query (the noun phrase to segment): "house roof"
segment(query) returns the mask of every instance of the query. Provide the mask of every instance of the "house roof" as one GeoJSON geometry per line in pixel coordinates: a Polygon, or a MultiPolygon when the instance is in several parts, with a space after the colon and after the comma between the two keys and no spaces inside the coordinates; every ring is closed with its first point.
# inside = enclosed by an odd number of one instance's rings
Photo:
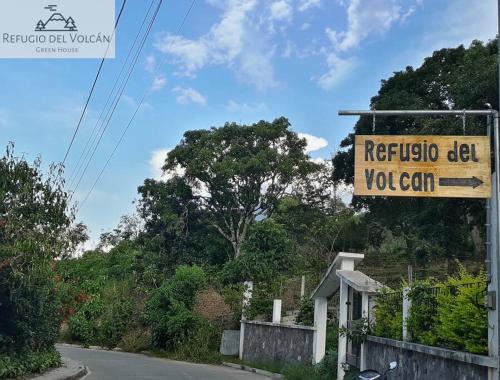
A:
{"type": "Polygon", "coordinates": [[[338,277],[343,279],[346,283],[354,289],[359,292],[375,293],[379,290],[384,287],[381,283],[371,278],[365,274],[359,271],[341,270],[337,270],[336,273],[338,277]]]}
{"type": "Polygon", "coordinates": [[[337,270],[342,269],[346,269],[347,263],[349,262],[354,270],[354,266],[363,260],[364,256],[363,254],[356,253],[352,253],[340,252],[335,259],[326,272],[326,273],[315,289],[311,294],[311,298],[324,297],[328,298],[337,292],[339,288],[340,284],[340,280],[336,273],[337,270]]]}

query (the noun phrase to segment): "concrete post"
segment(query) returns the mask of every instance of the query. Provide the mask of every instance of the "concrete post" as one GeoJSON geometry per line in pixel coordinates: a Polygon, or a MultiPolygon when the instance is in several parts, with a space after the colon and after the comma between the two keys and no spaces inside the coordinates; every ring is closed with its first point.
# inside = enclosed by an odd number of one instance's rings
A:
{"type": "Polygon", "coordinates": [[[407,325],[407,321],[410,315],[411,311],[411,301],[408,295],[411,289],[407,287],[403,289],[403,309],[402,313],[403,313],[402,319],[403,317],[402,327],[403,331],[402,332],[403,341],[410,341],[411,337],[408,331],[407,325]]]}
{"type": "Polygon", "coordinates": [[[301,299],[305,296],[305,277],[304,274],[301,278],[301,291],[300,295],[301,299]]]}
{"type": "MultiPolygon", "coordinates": [[[[246,319],[245,313],[245,309],[249,306],[251,301],[253,290],[253,281],[244,281],[244,289],[242,307],[243,305],[242,316],[242,320],[245,321],[246,319]]],[[[239,356],[240,360],[244,359],[243,358],[244,335],[245,329],[245,324],[246,323],[242,322],[240,328],[239,356]]]]}
{"type": "Polygon", "coordinates": [[[314,314],[314,325],[316,329],[314,333],[313,340],[313,358],[314,364],[318,363],[324,358],[325,354],[326,340],[327,318],[327,306],[328,302],[326,297],[319,297],[315,299],[314,314]]]}
{"type": "MultiPolygon", "coordinates": [[[[348,311],[348,293],[349,286],[341,279],[340,283],[339,294],[339,328],[347,327],[348,311]]],[[[338,363],[337,380],[344,380],[345,373],[342,367],[342,363],[345,363],[347,359],[346,355],[347,353],[347,337],[339,335],[338,352],[338,363]]]]}
{"type": "Polygon", "coordinates": [[[243,353],[244,343],[244,339],[245,323],[243,322],[241,323],[240,332],[239,351],[239,359],[242,360],[243,360],[243,353]]]}
{"type": "MultiPolygon", "coordinates": [[[[368,293],[364,292],[362,292],[362,317],[367,319],[369,321],[370,316],[369,303],[369,297],[368,293]]],[[[361,344],[360,353],[360,370],[362,371],[366,369],[366,353],[365,344],[363,343],[361,344]]]]}
{"type": "Polygon", "coordinates": [[[275,299],[273,302],[273,313],[272,322],[276,324],[280,324],[281,322],[281,309],[282,301],[278,299],[275,299]]]}

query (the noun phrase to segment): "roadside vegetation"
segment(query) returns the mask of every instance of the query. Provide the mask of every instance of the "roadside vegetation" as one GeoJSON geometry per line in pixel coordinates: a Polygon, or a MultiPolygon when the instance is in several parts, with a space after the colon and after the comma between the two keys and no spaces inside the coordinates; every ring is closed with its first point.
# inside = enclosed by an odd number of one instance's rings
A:
{"type": "MultiPolygon", "coordinates": [[[[212,129],[187,131],[179,144],[167,156],[162,180],[146,179],[138,189],[137,213],[123,218],[114,230],[102,234],[97,248],[82,253],[78,248],[88,238],[85,226],[74,223],[58,167],[51,167],[46,177],[42,176],[39,159],[34,164],[15,156],[10,145],[0,164],[0,379],[57,366],[60,360],[53,347],[56,340],[161,355],[181,360],[220,362],[218,351],[222,330],[238,328],[242,312],[243,281],[254,281],[253,300],[244,313],[249,318],[270,318],[273,298],[284,298],[292,283],[306,275],[308,291],[314,287],[339,251],[360,252],[367,256],[360,269],[377,280],[396,287],[412,264],[417,281],[411,297],[425,297],[417,288],[444,287],[467,281],[483,280],[485,207],[483,200],[355,197],[349,206],[344,193],[353,182],[354,164],[354,133],[346,137],[332,160],[312,160],[306,152],[306,141],[300,138],[285,117],[269,122],[263,121],[250,125],[228,124],[212,129]]],[[[382,82],[380,92],[371,100],[372,109],[449,109],[483,108],[485,103],[497,104],[497,44],[474,42],[471,47],[438,50],[417,69],[409,67],[382,82]]],[[[422,308],[410,324],[415,341],[484,353],[485,314],[481,298],[474,288],[459,288],[453,299],[444,292],[429,300],[431,309],[422,308]],[[470,317],[470,325],[456,326],[455,319],[461,309],[470,317]]],[[[376,118],[376,134],[463,134],[462,121],[436,118],[385,118],[376,118]]],[[[317,366],[295,366],[283,368],[286,378],[335,378],[336,350],[332,345],[324,362],[317,366]]],[[[379,334],[399,339],[400,324],[388,302],[377,309],[379,323],[374,330],[379,334]]],[[[291,299],[300,310],[298,323],[312,324],[312,305],[307,299],[291,299]]],[[[485,133],[484,120],[469,118],[465,133],[478,136],[485,133]]],[[[360,118],[355,127],[355,134],[372,134],[372,118],[360,118]]],[[[329,340],[336,342],[338,331],[332,327],[329,340]]],[[[332,314],[331,327],[337,323],[332,314]]]]}
{"type": "MultiPolygon", "coordinates": [[[[417,282],[409,286],[410,290],[408,298],[412,303],[410,316],[407,321],[409,335],[412,342],[481,354],[488,354],[488,324],[487,309],[485,304],[486,286],[486,276],[482,271],[476,275],[468,273],[463,266],[459,266],[459,271],[457,275],[448,277],[445,281],[438,281],[431,278],[417,282]]],[[[383,292],[377,297],[377,305],[375,311],[376,324],[371,328],[374,335],[402,340],[402,289],[383,292]]]]}
{"type": "Polygon", "coordinates": [[[54,270],[56,266],[55,260],[69,254],[74,248],[74,243],[78,242],[78,228],[71,228],[72,217],[67,211],[67,198],[62,188],[58,168],[52,165],[47,176],[42,176],[41,159],[36,159],[34,163],[29,163],[22,157],[16,156],[12,145],[8,145],[6,154],[0,159],[0,378],[16,377],[35,372],[40,372],[60,364],[60,357],[53,347],[58,337],[60,324],[60,301],[58,293],[58,286],[54,270]]]}

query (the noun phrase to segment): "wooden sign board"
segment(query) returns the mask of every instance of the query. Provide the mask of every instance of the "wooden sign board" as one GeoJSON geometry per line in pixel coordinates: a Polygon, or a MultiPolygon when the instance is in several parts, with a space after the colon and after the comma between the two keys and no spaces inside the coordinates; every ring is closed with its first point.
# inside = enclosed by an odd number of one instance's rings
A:
{"type": "Polygon", "coordinates": [[[491,197],[491,178],[490,139],[485,136],[414,136],[358,135],[355,139],[355,173],[354,194],[366,196],[397,196],[487,198],[491,197]]]}

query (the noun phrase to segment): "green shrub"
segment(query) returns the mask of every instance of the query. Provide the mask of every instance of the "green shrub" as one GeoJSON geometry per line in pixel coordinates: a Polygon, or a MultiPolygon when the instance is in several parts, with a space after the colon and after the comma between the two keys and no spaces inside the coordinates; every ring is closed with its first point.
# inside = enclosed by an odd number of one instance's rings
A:
{"type": "Polygon", "coordinates": [[[132,305],[129,300],[122,298],[118,298],[113,302],[109,303],[106,308],[104,313],[101,318],[99,328],[99,332],[98,334],[101,346],[106,347],[110,349],[115,348],[122,338],[130,322],[132,310],[132,305]]]}
{"type": "Polygon", "coordinates": [[[292,242],[287,235],[284,227],[271,219],[266,220],[255,223],[252,227],[248,238],[242,248],[244,254],[235,259],[230,261],[225,264],[220,274],[221,281],[226,284],[231,283],[239,283],[251,280],[260,283],[265,283],[270,281],[281,275],[289,272],[294,267],[295,259],[292,253],[292,242]]]}
{"type": "Polygon", "coordinates": [[[299,309],[299,313],[296,320],[297,324],[301,325],[310,326],[314,326],[314,300],[308,297],[304,297],[300,300],[299,309]]]}
{"type": "Polygon", "coordinates": [[[146,350],[150,348],[151,340],[151,333],[149,329],[142,327],[136,327],[126,331],[123,335],[121,340],[118,345],[118,347],[125,351],[130,352],[141,352],[146,350]]]}
{"type": "Polygon", "coordinates": [[[184,342],[181,342],[173,353],[172,358],[185,361],[209,363],[219,363],[220,361],[219,347],[220,343],[221,330],[216,328],[206,321],[202,320],[199,324],[195,334],[190,335],[188,339],[184,342]]]}
{"type": "Polygon", "coordinates": [[[338,348],[339,329],[338,326],[333,326],[333,325],[327,327],[326,344],[326,351],[333,351],[337,352],[338,348]]]}
{"type": "Polygon", "coordinates": [[[437,314],[435,326],[433,333],[436,336],[435,341],[438,345],[458,350],[463,350],[478,354],[488,354],[488,327],[487,323],[488,319],[488,312],[484,302],[484,291],[486,284],[486,277],[484,273],[474,276],[466,272],[464,268],[460,267],[458,276],[449,278],[446,284],[449,291],[441,292],[437,297],[437,314]],[[471,284],[473,285],[459,286],[462,284],[471,284]]]}
{"type": "Polygon", "coordinates": [[[186,341],[196,334],[204,322],[202,318],[195,314],[193,310],[195,302],[196,293],[204,287],[206,283],[205,275],[202,269],[198,267],[181,266],[176,271],[174,277],[159,288],[153,291],[146,303],[146,321],[151,329],[153,346],[158,349],[176,349],[181,343],[186,341]]]}
{"type": "Polygon", "coordinates": [[[98,344],[99,340],[99,329],[98,318],[101,316],[105,309],[105,305],[99,296],[95,296],[80,306],[79,310],[68,320],[69,331],[73,340],[81,343],[85,346],[92,344],[98,344]]]}
{"type": "Polygon", "coordinates": [[[433,328],[434,328],[437,315],[438,302],[433,288],[437,285],[435,281],[426,280],[424,281],[418,281],[412,286],[408,296],[412,303],[410,316],[407,320],[407,328],[413,342],[430,345],[434,345],[436,343],[433,328]]]}
{"type": "Polygon", "coordinates": [[[377,302],[375,308],[375,325],[373,326],[372,333],[377,336],[380,336],[398,340],[402,340],[402,297],[401,293],[391,293],[387,290],[383,289],[376,299],[377,302]]]}
{"type": "MultiPolygon", "coordinates": [[[[488,350],[487,338],[488,334],[488,323],[487,309],[484,303],[484,293],[486,286],[486,275],[482,272],[477,275],[469,274],[464,267],[459,264],[459,274],[454,277],[450,276],[445,282],[439,282],[432,280],[419,281],[413,284],[408,296],[412,303],[410,314],[407,323],[411,341],[423,344],[437,346],[479,354],[487,354],[488,350]]],[[[402,324],[401,293],[389,294],[383,290],[377,299],[377,305],[375,309],[375,325],[372,332],[376,335],[401,340],[402,336],[402,324]]]]}
{"type": "Polygon", "coordinates": [[[57,367],[61,365],[61,360],[60,355],[56,350],[52,349],[47,351],[31,352],[21,355],[10,356],[4,355],[0,355],[0,379],[17,378],[28,374],[41,373],[51,368],[57,367]]]}
{"type": "Polygon", "coordinates": [[[306,379],[311,380],[316,380],[316,373],[315,368],[311,365],[291,365],[284,368],[282,372],[284,376],[285,380],[302,380],[306,379]]]}
{"type": "Polygon", "coordinates": [[[32,165],[22,157],[14,156],[13,145],[9,144],[6,154],[0,158],[0,355],[28,354],[30,352],[44,352],[50,350],[57,339],[60,320],[60,310],[57,295],[57,287],[54,270],[55,260],[65,254],[70,248],[68,236],[72,217],[66,215],[68,194],[64,190],[62,178],[55,165],[51,165],[47,176],[43,176],[41,159],[37,158],[32,165]]]}
{"type": "Polygon", "coordinates": [[[285,380],[333,380],[337,378],[337,352],[329,349],[321,362],[314,366],[313,365],[299,364],[285,366],[282,371],[285,380]]]}
{"type": "Polygon", "coordinates": [[[322,361],[315,366],[315,370],[316,374],[318,380],[328,380],[337,378],[338,357],[337,352],[333,350],[328,350],[325,356],[322,361]]]}

